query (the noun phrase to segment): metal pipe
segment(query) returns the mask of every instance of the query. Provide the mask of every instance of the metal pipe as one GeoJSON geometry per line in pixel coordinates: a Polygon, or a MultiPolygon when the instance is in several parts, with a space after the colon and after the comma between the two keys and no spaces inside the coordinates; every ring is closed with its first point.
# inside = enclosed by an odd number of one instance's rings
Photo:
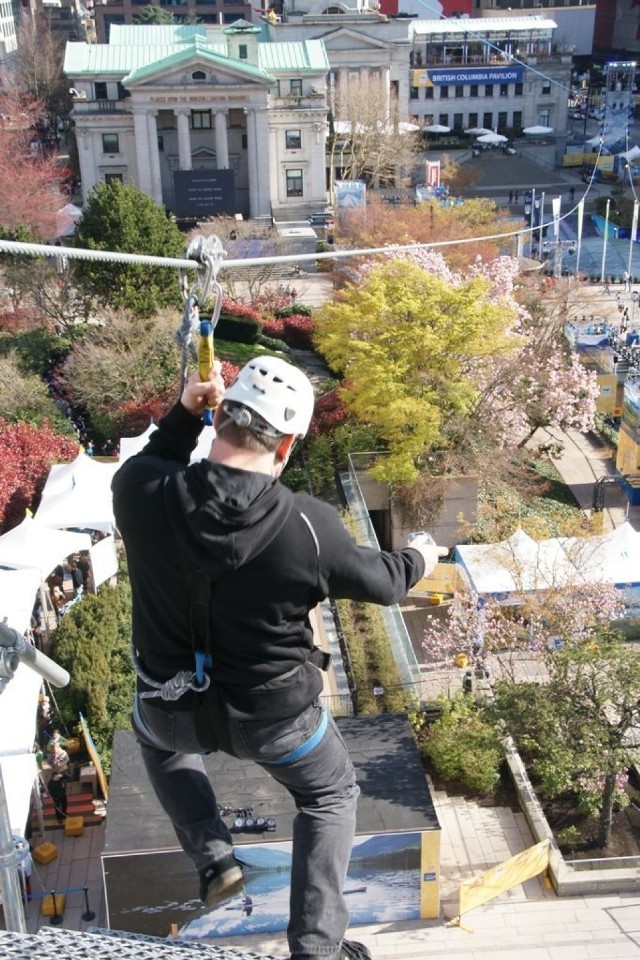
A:
{"type": "Polygon", "coordinates": [[[13,841],[1,765],[0,766],[0,888],[7,930],[22,933],[27,932],[18,871],[18,855],[13,841]]]}

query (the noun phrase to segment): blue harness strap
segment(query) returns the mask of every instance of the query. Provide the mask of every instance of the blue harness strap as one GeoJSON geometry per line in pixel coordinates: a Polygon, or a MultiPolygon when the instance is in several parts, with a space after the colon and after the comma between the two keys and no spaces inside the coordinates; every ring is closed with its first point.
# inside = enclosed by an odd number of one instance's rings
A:
{"type": "Polygon", "coordinates": [[[278,766],[291,763],[302,758],[311,752],[322,740],[326,732],[328,725],[328,717],[326,712],[323,708],[321,720],[316,730],[310,738],[296,748],[277,760],[269,761],[263,761],[271,765],[278,766]]]}

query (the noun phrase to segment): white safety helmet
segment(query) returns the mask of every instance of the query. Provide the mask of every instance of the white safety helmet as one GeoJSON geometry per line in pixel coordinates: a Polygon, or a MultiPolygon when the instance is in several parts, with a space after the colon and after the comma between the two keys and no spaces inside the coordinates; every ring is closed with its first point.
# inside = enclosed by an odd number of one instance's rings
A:
{"type": "MultiPolygon", "coordinates": [[[[304,436],[308,430],[314,407],[314,396],[312,384],[301,370],[280,358],[265,356],[248,361],[225,392],[223,411],[228,400],[254,411],[278,433],[304,436]]],[[[252,426],[245,422],[243,426],[252,426]]]]}

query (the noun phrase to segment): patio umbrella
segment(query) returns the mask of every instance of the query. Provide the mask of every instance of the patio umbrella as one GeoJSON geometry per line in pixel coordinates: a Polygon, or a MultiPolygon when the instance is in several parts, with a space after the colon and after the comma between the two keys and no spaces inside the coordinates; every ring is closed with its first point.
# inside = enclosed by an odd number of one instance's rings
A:
{"type": "Polygon", "coordinates": [[[480,136],[494,132],[488,128],[480,127],[471,128],[464,131],[465,134],[475,136],[480,136]]]}
{"type": "Polygon", "coordinates": [[[415,132],[421,130],[421,127],[419,125],[409,122],[398,122],[398,129],[400,133],[415,132]]]}
{"type": "Polygon", "coordinates": [[[480,143],[491,144],[496,144],[503,143],[508,141],[508,137],[492,132],[479,136],[476,141],[480,143]]]}
{"type": "Polygon", "coordinates": [[[553,128],[546,126],[536,125],[523,129],[523,133],[526,135],[531,135],[536,136],[545,135],[553,133],[553,128]]]}
{"type": "Polygon", "coordinates": [[[449,133],[451,128],[447,126],[438,124],[431,124],[433,125],[423,127],[425,133],[435,133],[433,134],[449,133]]]}

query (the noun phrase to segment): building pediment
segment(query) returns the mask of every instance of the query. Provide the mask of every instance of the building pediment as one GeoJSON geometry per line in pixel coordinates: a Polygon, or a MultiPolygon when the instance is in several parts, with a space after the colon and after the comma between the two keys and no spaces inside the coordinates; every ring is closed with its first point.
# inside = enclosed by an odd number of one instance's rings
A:
{"type": "Polygon", "coordinates": [[[322,39],[327,50],[365,49],[370,48],[378,50],[389,50],[389,43],[371,37],[367,35],[348,28],[340,28],[318,36],[318,39],[322,39]]]}
{"type": "Polygon", "coordinates": [[[260,86],[272,86],[275,82],[274,78],[256,65],[211,51],[196,41],[192,46],[132,70],[122,81],[124,86],[131,90],[146,86],[166,85],[202,87],[210,84],[219,85],[240,85],[254,84],[260,86]]]}

